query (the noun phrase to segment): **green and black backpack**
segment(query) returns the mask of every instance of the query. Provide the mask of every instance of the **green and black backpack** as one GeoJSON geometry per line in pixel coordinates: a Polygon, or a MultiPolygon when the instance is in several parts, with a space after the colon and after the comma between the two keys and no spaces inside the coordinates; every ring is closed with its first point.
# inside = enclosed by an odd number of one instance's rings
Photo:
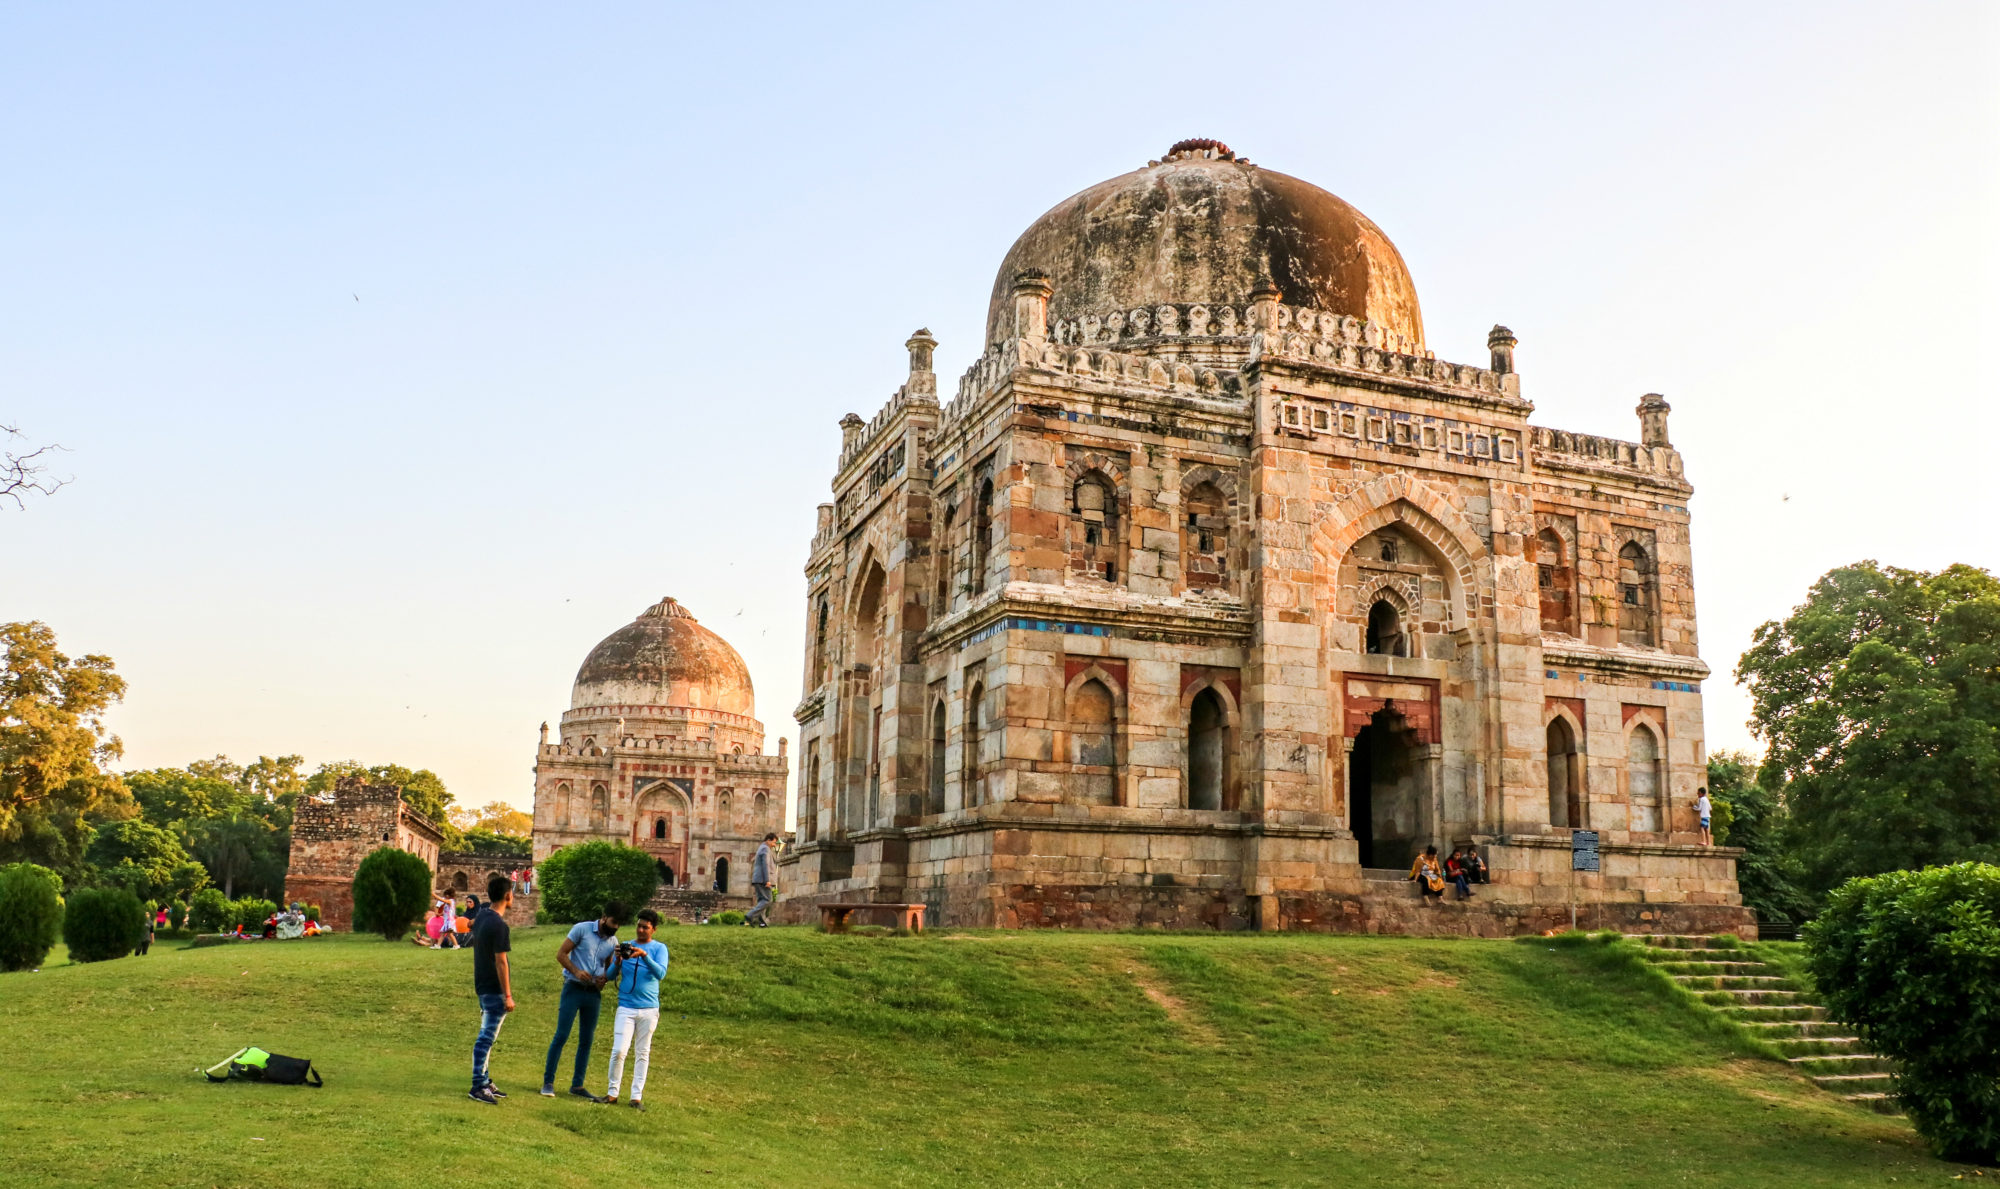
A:
{"type": "Polygon", "coordinates": [[[270,1053],[257,1047],[247,1047],[202,1072],[209,1081],[218,1083],[233,1080],[259,1081],[273,1084],[322,1086],[323,1082],[309,1060],[270,1053]]]}

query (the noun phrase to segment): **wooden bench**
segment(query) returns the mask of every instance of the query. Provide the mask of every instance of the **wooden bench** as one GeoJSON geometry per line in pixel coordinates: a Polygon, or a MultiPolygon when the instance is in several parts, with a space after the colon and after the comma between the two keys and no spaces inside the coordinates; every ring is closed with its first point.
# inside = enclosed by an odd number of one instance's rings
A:
{"type": "Polygon", "coordinates": [[[862,903],[828,903],[820,905],[822,927],[828,934],[847,931],[849,916],[855,912],[892,914],[894,928],[914,933],[922,931],[926,906],[922,903],[893,903],[866,902],[862,903]]]}

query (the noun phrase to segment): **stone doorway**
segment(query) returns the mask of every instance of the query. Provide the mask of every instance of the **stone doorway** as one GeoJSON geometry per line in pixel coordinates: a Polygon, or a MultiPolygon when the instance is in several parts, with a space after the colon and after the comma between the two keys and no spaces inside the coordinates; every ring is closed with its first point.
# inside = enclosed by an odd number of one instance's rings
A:
{"type": "Polygon", "coordinates": [[[1355,738],[1349,756],[1349,819],[1358,847],[1361,867],[1407,869],[1421,850],[1425,833],[1428,783],[1424,748],[1405,718],[1393,709],[1376,711],[1355,738]]]}

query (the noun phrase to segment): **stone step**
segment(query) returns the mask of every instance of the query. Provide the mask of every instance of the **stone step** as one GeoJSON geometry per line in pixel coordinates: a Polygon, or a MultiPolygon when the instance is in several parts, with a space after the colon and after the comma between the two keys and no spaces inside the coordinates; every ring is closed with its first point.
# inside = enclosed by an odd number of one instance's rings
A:
{"type": "Polygon", "coordinates": [[[1670,976],[1678,984],[1691,990],[1797,990],[1790,980],[1780,975],[1759,975],[1675,974],[1670,976]]]}
{"type": "Polygon", "coordinates": [[[1818,1005],[1803,1002],[1799,991],[1782,989],[1707,989],[1689,988],[1704,1002],[1720,1008],[1745,1005],[1788,1005],[1813,1007],[1818,1005]]]}
{"type": "Polygon", "coordinates": [[[1814,1075],[1811,1080],[1824,1089],[1845,1095],[1857,1093],[1894,1093],[1895,1080],[1892,1074],[1885,1072],[1853,1074],[1814,1075]]]}
{"type": "Polygon", "coordinates": [[[1899,1105],[1892,1094],[1876,1092],[1866,1092],[1842,1095],[1843,1100],[1867,1108],[1884,1115],[1898,1115],[1902,1113],[1899,1105]]]}
{"type": "Polygon", "coordinates": [[[1887,1058],[1871,1053],[1855,1051],[1835,1053],[1819,1053],[1788,1057],[1787,1061],[1796,1069],[1813,1076],[1888,1073],[1893,1073],[1893,1063],[1887,1058]]]}
{"type": "Polygon", "coordinates": [[[1752,1034],[1791,1057],[1830,1056],[1865,1053],[1859,1038],[1851,1036],[1772,1036],[1767,1033],[1780,1025],[1751,1026],[1752,1034]]]}
{"type": "Polygon", "coordinates": [[[1733,934],[1699,935],[1639,934],[1641,935],[1627,935],[1650,947],[1666,949],[1734,949],[1741,946],[1741,940],[1733,934]]]}
{"type": "Polygon", "coordinates": [[[1740,1004],[1718,1008],[1742,1023],[1802,1022],[1820,1022],[1825,1020],[1824,1010],[1817,1005],[1805,1004],[1785,1004],[1773,1005],[1740,1004]]]}
{"type": "Polygon", "coordinates": [[[1846,1026],[1837,1022],[1823,1020],[1769,1019],[1747,1019],[1737,1016],[1735,1022],[1751,1030],[1751,1034],[1762,1040],[1771,1041],[1793,1038],[1854,1040],[1845,1033],[1846,1026]]]}
{"type": "Polygon", "coordinates": [[[1760,962],[1725,960],[1719,957],[1711,961],[1686,961],[1676,955],[1670,958],[1655,958],[1652,963],[1655,968],[1666,974],[1714,977],[1781,977],[1783,973],[1779,969],[1760,962]]]}

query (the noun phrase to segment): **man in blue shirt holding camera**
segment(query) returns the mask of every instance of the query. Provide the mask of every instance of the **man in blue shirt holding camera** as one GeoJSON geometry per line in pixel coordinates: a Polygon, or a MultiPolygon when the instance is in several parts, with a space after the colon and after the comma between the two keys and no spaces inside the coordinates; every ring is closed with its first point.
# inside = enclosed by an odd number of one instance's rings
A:
{"type": "Polygon", "coordinates": [[[583,1086],[601,1005],[602,990],[609,982],[619,943],[615,934],[628,911],[622,902],[610,901],[598,920],[578,922],[570,931],[558,951],[557,960],[565,972],[559,1002],[557,1028],[546,1057],[542,1096],[555,1096],[554,1082],[557,1065],[574,1024],[581,1024],[569,1094],[586,1099],[595,1099],[583,1086]]]}
{"type": "Polygon", "coordinates": [[[614,976],[619,987],[606,1095],[597,1101],[615,1106],[619,1099],[622,1068],[628,1050],[634,1052],[630,1105],[643,1111],[643,1092],[649,1066],[650,1048],[659,1017],[658,987],[669,966],[669,949],[653,937],[661,918],[649,907],[638,914],[635,943],[618,947],[614,976]]]}

